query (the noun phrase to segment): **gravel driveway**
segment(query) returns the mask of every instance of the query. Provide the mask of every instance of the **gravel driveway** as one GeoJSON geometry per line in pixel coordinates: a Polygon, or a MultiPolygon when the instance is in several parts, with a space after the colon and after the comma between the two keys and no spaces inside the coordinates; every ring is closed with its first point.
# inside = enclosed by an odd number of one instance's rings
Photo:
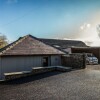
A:
{"type": "Polygon", "coordinates": [[[78,70],[73,71],[64,73],[56,72],[51,72],[34,76],[23,78],[0,84],[0,100],[100,100],[100,65],[96,65],[94,66],[87,66],[87,68],[86,69],[78,70]]]}

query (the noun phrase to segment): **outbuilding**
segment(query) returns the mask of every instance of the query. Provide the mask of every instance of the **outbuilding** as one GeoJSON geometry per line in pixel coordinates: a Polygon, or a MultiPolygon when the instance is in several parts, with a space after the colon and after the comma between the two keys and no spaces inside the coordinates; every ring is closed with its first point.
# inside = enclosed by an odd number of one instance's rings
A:
{"type": "Polygon", "coordinates": [[[64,55],[65,53],[45,43],[39,39],[35,37],[32,36],[32,35],[28,35],[20,38],[16,41],[8,45],[0,50],[0,80],[3,80],[4,78],[4,73],[16,72],[27,71],[31,71],[33,67],[37,67],[54,66],[60,66],[61,64],[61,55],[64,55]]]}

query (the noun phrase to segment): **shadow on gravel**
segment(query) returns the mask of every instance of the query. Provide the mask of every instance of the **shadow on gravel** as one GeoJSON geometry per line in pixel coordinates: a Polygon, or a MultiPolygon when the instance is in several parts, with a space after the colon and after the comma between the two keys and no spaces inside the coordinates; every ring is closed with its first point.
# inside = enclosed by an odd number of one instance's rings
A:
{"type": "Polygon", "coordinates": [[[48,77],[60,74],[62,74],[62,72],[56,71],[51,71],[53,72],[48,72],[44,73],[31,76],[29,76],[21,78],[8,81],[5,81],[1,83],[0,84],[5,85],[14,85],[26,83],[31,82],[33,81],[42,79],[48,77]]]}

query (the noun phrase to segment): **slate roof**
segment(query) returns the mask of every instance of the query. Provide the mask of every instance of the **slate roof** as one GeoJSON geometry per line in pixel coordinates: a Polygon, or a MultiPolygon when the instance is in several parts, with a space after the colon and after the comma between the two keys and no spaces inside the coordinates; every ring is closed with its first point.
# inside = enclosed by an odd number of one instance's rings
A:
{"type": "Polygon", "coordinates": [[[87,46],[84,42],[80,41],[72,40],[68,40],[54,39],[46,39],[40,38],[40,40],[48,44],[61,49],[65,49],[69,47],[87,47],[87,46]]]}
{"type": "Polygon", "coordinates": [[[56,55],[54,54],[61,55],[65,53],[47,44],[42,42],[42,41],[37,38],[32,36],[33,35],[28,35],[20,38],[16,41],[12,43],[1,49],[0,50],[0,54],[1,56],[12,55],[49,55],[47,54],[54,55],[52,54],[56,55]]]}

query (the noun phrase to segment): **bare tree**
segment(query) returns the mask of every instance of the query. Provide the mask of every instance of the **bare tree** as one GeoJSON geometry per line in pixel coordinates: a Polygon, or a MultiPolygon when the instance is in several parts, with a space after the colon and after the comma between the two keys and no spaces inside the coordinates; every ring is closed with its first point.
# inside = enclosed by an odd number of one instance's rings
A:
{"type": "Polygon", "coordinates": [[[0,35],[0,48],[1,48],[7,45],[8,44],[7,39],[8,38],[4,35],[0,35]]]}

